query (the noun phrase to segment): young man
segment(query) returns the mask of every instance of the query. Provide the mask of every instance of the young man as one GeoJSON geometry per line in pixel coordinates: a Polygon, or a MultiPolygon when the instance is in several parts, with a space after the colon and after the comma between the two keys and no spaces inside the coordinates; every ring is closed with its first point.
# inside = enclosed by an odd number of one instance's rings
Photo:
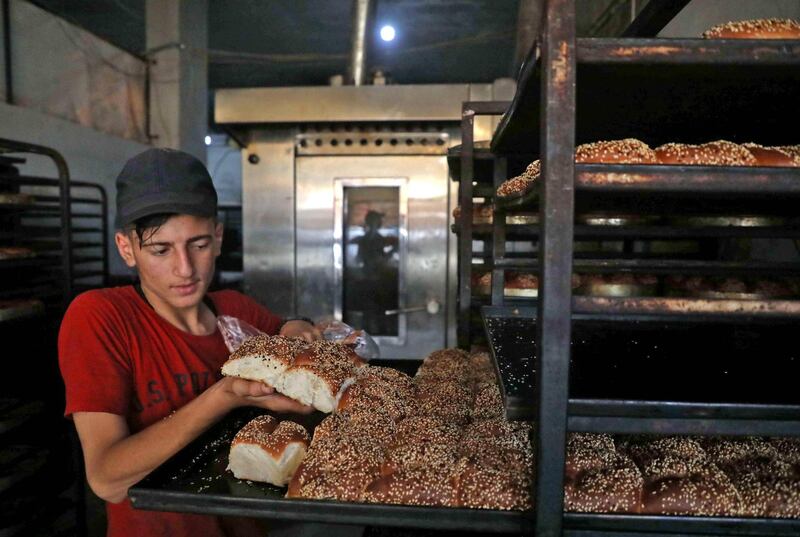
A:
{"type": "Polygon", "coordinates": [[[220,254],[222,226],[216,222],[217,196],[205,165],[190,155],[174,150],[150,149],[129,160],[117,179],[117,249],[127,265],[138,272],[138,285],[89,291],[78,296],[67,309],[59,334],[59,361],[66,388],[66,416],[73,418],[83,450],[88,481],[93,491],[107,502],[108,535],[187,536],[226,536],[225,520],[210,516],[133,510],[126,491],[235,407],[249,405],[280,412],[310,412],[310,408],[282,396],[261,383],[220,377],[220,368],[229,355],[216,324],[216,315],[226,314],[239,318],[267,333],[314,339],[320,334],[307,320],[284,321],[242,294],[231,291],[206,293],[214,274],[215,258],[220,254]]]}

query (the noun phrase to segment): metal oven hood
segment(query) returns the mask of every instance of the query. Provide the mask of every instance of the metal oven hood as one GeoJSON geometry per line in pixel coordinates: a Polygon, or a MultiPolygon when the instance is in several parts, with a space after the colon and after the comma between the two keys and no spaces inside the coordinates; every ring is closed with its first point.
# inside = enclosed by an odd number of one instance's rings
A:
{"type": "MultiPolygon", "coordinates": [[[[511,79],[499,79],[492,84],[389,85],[363,86],[333,86],[227,89],[217,90],[215,94],[215,123],[245,125],[279,123],[332,122],[432,121],[461,121],[462,102],[510,99],[515,91],[515,81],[511,79]]],[[[487,125],[486,132],[476,132],[475,139],[491,136],[491,125],[487,125]]]]}

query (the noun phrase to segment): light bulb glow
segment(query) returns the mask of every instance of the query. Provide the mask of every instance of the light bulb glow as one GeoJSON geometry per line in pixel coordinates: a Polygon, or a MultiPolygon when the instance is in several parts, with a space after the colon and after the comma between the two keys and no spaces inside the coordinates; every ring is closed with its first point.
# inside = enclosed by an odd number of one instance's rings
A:
{"type": "Polygon", "coordinates": [[[205,143],[205,145],[210,146],[212,142],[212,140],[210,136],[208,135],[206,135],[204,139],[205,143]]]}
{"type": "Polygon", "coordinates": [[[384,41],[389,42],[395,39],[396,33],[395,28],[390,25],[384,25],[380,30],[380,36],[384,41]]]}

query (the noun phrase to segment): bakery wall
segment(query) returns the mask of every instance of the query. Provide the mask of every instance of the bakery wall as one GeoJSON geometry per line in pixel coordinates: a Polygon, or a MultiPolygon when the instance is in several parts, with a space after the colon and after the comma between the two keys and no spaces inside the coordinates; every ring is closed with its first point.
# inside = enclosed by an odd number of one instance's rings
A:
{"type": "Polygon", "coordinates": [[[707,29],[712,26],[734,20],[741,20],[759,18],[800,18],[800,1],[794,0],[693,0],[659,33],[659,37],[698,37],[707,29]]]}

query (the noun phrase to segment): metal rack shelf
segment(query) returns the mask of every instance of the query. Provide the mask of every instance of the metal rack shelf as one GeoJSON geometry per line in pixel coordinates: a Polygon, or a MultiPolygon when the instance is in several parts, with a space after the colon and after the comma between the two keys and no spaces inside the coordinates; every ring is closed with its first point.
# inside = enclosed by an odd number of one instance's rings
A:
{"type": "MultiPolygon", "coordinates": [[[[709,238],[800,238],[800,225],[750,227],[740,226],[692,226],[680,227],[667,224],[659,225],[632,225],[620,226],[598,225],[574,225],[574,236],[576,240],[587,239],[630,239],[647,240],[651,239],[674,240],[709,238]]],[[[505,237],[507,241],[537,240],[540,235],[539,227],[534,224],[505,224],[505,237]]],[[[493,230],[492,224],[472,224],[472,230],[474,240],[485,240],[491,237],[493,230]]],[[[456,234],[460,233],[460,228],[454,223],[450,229],[456,234]]]]}
{"type": "MultiPolygon", "coordinates": [[[[800,303],[790,303],[793,313],[773,317],[768,328],[757,338],[750,328],[751,316],[766,315],[759,307],[780,306],[779,301],[754,302],[749,312],[725,310],[728,319],[720,323],[719,312],[702,309],[711,301],[675,299],[615,299],[620,303],[655,303],[696,302],[699,316],[677,314],[672,308],[653,309],[637,319],[626,310],[628,325],[620,329],[619,317],[611,322],[608,316],[596,317],[583,305],[616,300],[576,296],[574,306],[568,429],[574,431],[675,434],[776,435],[800,435],[800,397],[782,375],[792,378],[800,371],[800,355],[796,355],[779,323],[791,323],[800,308],[800,303]],[[754,371],[751,365],[755,346],[771,366],[765,371],[754,371]],[[674,400],[676,383],[681,386],[682,399],[674,400]],[[694,372],[690,379],[684,373],[690,366],[694,372]]],[[[522,306],[483,306],[482,314],[501,385],[509,419],[533,419],[536,415],[535,401],[536,309],[522,306]]]]}
{"type": "MultiPolygon", "coordinates": [[[[800,120],[800,112],[794,104],[800,85],[800,70],[785,68],[800,65],[800,45],[795,41],[767,40],[633,39],[607,39],[588,38],[575,40],[574,54],[577,76],[575,107],[576,113],[576,143],[635,136],[654,146],[673,141],[700,143],[726,136],[737,142],[759,141],[759,143],[776,145],[796,143],[786,126],[800,120]],[[707,121],[696,122],[698,110],[708,115],[707,121]],[[749,106],[758,101],[759,107],[749,106]]],[[[540,142],[540,110],[542,69],[534,47],[522,69],[515,98],[499,125],[491,144],[491,150],[497,154],[538,154],[540,142]]]]}
{"type": "MultiPolygon", "coordinates": [[[[800,273],[800,264],[791,262],[777,263],[758,261],[717,261],[682,259],[584,259],[576,258],[572,264],[575,272],[628,272],[662,274],[682,273],[687,274],[719,274],[742,275],[754,274],[789,275],[796,275],[800,273]]],[[[522,269],[530,271],[538,271],[542,268],[539,260],[530,258],[505,257],[484,262],[484,269],[498,268],[511,269],[522,269]]]]}
{"type": "MultiPolygon", "coordinates": [[[[577,164],[574,183],[576,212],[581,213],[600,209],[641,214],[717,214],[778,215],[795,216],[797,211],[792,208],[800,198],[800,168],[697,166],[621,165],[577,164]],[[708,200],[715,202],[710,207],[708,200]]],[[[538,208],[540,201],[539,184],[534,182],[534,187],[518,196],[497,199],[496,204],[510,213],[519,210],[530,211],[538,208]]]]}
{"type": "Polygon", "coordinates": [[[0,288],[0,299],[15,303],[28,302],[39,305],[32,310],[38,317],[34,320],[20,318],[0,325],[9,341],[22,341],[36,359],[17,366],[24,374],[15,381],[7,381],[5,391],[19,398],[0,401],[0,434],[3,440],[0,459],[9,463],[0,470],[0,491],[3,495],[0,512],[0,533],[11,535],[71,535],[80,533],[80,521],[83,517],[84,481],[76,470],[79,466],[66,460],[75,449],[64,451],[65,424],[54,411],[63,404],[58,402],[58,389],[41,392],[42,400],[31,400],[27,379],[35,379],[40,385],[56,387],[61,384],[53,365],[57,359],[54,346],[59,320],[72,297],[76,281],[97,283],[104,281],[107,270],[107,201],[104,189],[91,183],[70,180],[67,164],[59,153],[49,148],[8,140],[0,139],[0,199],[21,200],[26,202],[0,205],[2,247],[31,249],[35,257],[0,260],[4,283],[0,288]],[[30,153],[47,156],[55,163],[58,173],[57,179],[26,175],[24,166],[30,153]],[[47,453],[46,458],[15,459],[14,446],[18,444],[35,446],[47,453]],[[75,256],[75,250],[81,247],[103,250],[75,256]],[[46,490],[42,489],[42,479],[48,480],[46,490]]]}
{"type": "Polygon", "coordinates": [[[600,210],[608,213],[668,216],[745,216],[794,217],[800,194],[800,169],[672,166],[575,165],[573,148],[580,143],[635,137],[654,147],[667,142],[701,143],[719,139],[779,146],[798,143],[785,125],[800,120],[796,97],[800,90],[800,41],[651,39],[687,2],[651,0],[627,32],[631,39],[575,39],[575,0],[548,0],[543,7],[543,33],[521,70],[516,93],[491,142],[490,151],[473,151],[470,117],[481,109],[465,105],[458,173],[462,214],[458,223],[460,312],[474,312],[470,291],[474,239],[484,239],[482,269],[493,270],[491,299],[493,305],[481,307],[486,334],[501,378],[508,416],[537,420],[536,533],[551,535],[647,535],[698,534],[792,535],[800,531],[800,522],[780,520],[564,514],[562,491],[566,431],[666,434],[800,435],[800,400],[786,378],[796,378],[798,366],[791,337],[800,314],[800,303],[791,301],[733,301],[671,298],[607,299],[570,295],[570,275],[574,272],[632,272],[751,275],[798,274],[798,264],[726,260],[718,253],[683,259],[579,259],[573,248],[575,239],[657,240],[742,238],[795,236],[794,223],[768,228],[693,228],[669,222],[669,230],[650,226],[591,229],[575,223],[575,214],[600,210]],[[544,172],[529,192],[509,201],[493,197],[496,211],[493,226],[473,225],[471,207],[473,185],[498,185],[517,171],[519,155],[541,156],[544,172]],[[509,300],[503,296],[504,269],[529,269],[539,273],[539,299],[509,300]],[[504,215],[523,211],[540,213],[543,226],[506,226],[504,215]],[[527,259],[506,250],[507,241],[537,241],[527,259]]]}

